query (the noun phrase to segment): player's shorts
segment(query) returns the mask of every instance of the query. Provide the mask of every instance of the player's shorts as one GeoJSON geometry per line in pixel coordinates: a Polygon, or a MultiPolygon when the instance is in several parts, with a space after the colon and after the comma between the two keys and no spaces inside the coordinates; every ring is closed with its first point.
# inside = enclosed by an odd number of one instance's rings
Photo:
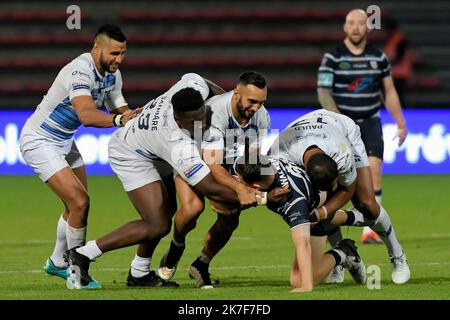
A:
{"type": "Polygon", "coordinates": [[[150,159],[140,154],[125,142],[122,137],[122,128],[113,133],[109,142],[108,149],[110,164],[113,170],[121,181],[126,192],[134,190],[145,185],[159,180],[163,177],[173,174],[173,169],[166,161],[159,159],[150,159]]]}
{"type": "Polygon", "coordinates": [[[324,220],[319,222],[311,227],[311,231],[310,232],[311,236],[316,236],[318,237],[327,236],[334,233],[337,230],[338,226],[331,224],[331,220],[335,216],[333,215],[327,219],[324,220]]]}
{"type": "Polygon", "coordinates": [[[384,146],[382,127],[381,121],[379,117],[355,120],[355,122],[359,125],[361,133],[361,137],[366,149],[367,155],[376,157],[383,160],[384,146]]]}
{"type": "Polygon", "coordinates": [[[348,133],[348,139],[351,144],[355,162],[355,167],[360,168],[370,166],[370,165],[365,147],[361,134],[361,131],[358,125],[350,118],[346,116],[339,117],[343,124],[346,128],[348,133]]]}
{"type": "Polygon", "coordinates": [[[72,169],[80,167],[85,164],[73,138],[61,141],[54,140],[50,138],[37,133],[26,124],[24,125],[20,137],[20,150],[23,158],[27,164],[31,166],[43,182],[45,182],[56,173],[65,167],[69,167],[72,169]]]}

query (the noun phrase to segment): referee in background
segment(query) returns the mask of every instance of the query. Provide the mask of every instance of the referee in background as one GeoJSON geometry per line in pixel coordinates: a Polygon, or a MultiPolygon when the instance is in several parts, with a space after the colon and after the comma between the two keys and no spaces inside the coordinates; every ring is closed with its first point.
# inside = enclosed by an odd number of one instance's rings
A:
{"type": "MultiPolygon", "coordinates": [[[[347,13],[343,30],[347,37],[331,52],[325,53],[318,71],[318,98],[322,108],[346,115],[351,118],[359,125],[362,137],[369,159],[377,202],[381,203],[382,188],[381,183],[381,169],[384,149],[383,136],[379,110],[383,104],[395,120],[398,126],[396,135],[394,139],[398,137],[399,146],[403,144],[407,135],[407,130],[400,103],[393,81],[390,70],[390,64],[385,54],[367,41],[366,36],[370,30],[367,25],[367,16],[364,10],[354,9],[347,13]]],[[[366,226],[360,239],[362,243],[382,243],[378,235],[366,226]]],[[[327,282],[343,282],[343,270],[333,270],[327,282]]],[[[332,245],[343,238],[340,232],[328,239],[332,245]]]]}

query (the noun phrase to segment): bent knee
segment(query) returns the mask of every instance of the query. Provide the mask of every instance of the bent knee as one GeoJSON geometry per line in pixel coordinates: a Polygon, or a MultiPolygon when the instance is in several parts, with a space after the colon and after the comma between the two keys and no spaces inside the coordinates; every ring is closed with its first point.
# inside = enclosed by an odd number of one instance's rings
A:
{"type": "Polygon", "coordinates": [[[171,219],[161,221],[157,222],[151,222],[145,221],[145,238],[150,240],[156,238],[160,238],[164,237],[168,234],[170,233],[171,227],[171,219]]]}
{"type": "Polygon", "coordinates": [[[67,202],[70,202],[67,204],[71,213],[77,212],[79,213],[83,213],[87,214],[90,204],[90,199],[88,194],[86,193],[81,193],[77,195],[76,195],[71,199],[67,202]]]}
{"type": "Polygon", "coordinates": [[[366,218],[373,220],[377,218],[379,214],[380,209],[379,206],[375,200],[368,199],[359,202],[357,207],[363,214],[366,218]]]}
{"type": "Polygon", "coordinates": [[[180,210],[177,214],[178,214],[186,220],[196,220],[199,216],[204,210],[204,203],[200,201],[196,200],[194,200],[182,206],[180,210]]]}

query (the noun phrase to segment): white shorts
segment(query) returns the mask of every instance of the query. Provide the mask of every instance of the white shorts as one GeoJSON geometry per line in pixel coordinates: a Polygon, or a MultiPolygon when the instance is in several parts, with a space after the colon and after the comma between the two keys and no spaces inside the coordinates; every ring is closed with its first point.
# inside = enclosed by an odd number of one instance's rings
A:
{"type": "Polygon", "coordinates": [[[39,134],[29,128],[26,123],[21,132],[20,139],[20,150],[23,158],[33,169],[38,175],[43,182],[45,182],[56,173],[65,167],[69,167],[72,169],[84,166],[84,162],[73,138],[61,141],[57,141],[39,134]]]}
{"type": "Polygon", "coordinates": [[[131,191],[155,181],[161,180],[161,178],[173,174],[173,168],[168,163],[163,160],[150,159],[138,153],[128,144],[122,139],[122,130],[120,129],[113,133],[109,142],[108,148],[110,164],[113,170],[121,181],[125,191],[131,191]]]}
{"type": "Polygon", "coordinates": [[[349,141],[351,145],[355,160],[355,167],[360,168],[365,167],[370,165],[365,147],[361,137],[360,129],[358,125],[350,118],[346,116],[338,114],[333,115],[338,115],[339,119],[345,127],[347,131],[347,136],[349,141]]]}

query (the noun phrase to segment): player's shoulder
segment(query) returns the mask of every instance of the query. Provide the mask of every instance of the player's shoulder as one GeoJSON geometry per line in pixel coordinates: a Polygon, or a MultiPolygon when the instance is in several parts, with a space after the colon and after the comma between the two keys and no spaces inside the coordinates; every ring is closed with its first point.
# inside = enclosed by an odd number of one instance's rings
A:
{"type": "Polygon", "coordinates": [[[340,42],[338,45],[329,51],[325,53],[324,57],[330,58],[333,60],[334,60],[340,57],[346,53],[346,48],[344,42],[340,42]]]}
{"type": "Polygon", "coordinates": [[[91,53],[84,53],[74,59],[68,64],[66,66],[68,69],[72,76],[86,76],[92,79],[95,79],[96,74],[95,73],[95,65],[90,54],[91,53]]]}
{"type": "Polygon", "coordinates": [[[231,100],[233,92],[231,90],[230,92],[226,92],[222,94],[213,96],[204,102],[206,106],[211,108],[212,114],[213,119],[220,119],[229,121],[228,120],[228,119],[231,115],[230,111],[231,109],[231,100]]]}
{"type": "Polygon", "coordinates": [[[375,45],[371,43],[367,43],[366,46],[365,50],[365,54],[371,55],[376,57],[379,58],[380,58],[385,56],[384,52],[377,47],[375,45]]]}
{"type": "Polygon", "coordinates": [[[205,101],[205,105],[209,106],[213,109],[223,109],[226,111],[228,105],[231,104],[232,94],[233,96],[233,91],[229,91],[218,95],[215,95],[211,97],[205,101]]]}

